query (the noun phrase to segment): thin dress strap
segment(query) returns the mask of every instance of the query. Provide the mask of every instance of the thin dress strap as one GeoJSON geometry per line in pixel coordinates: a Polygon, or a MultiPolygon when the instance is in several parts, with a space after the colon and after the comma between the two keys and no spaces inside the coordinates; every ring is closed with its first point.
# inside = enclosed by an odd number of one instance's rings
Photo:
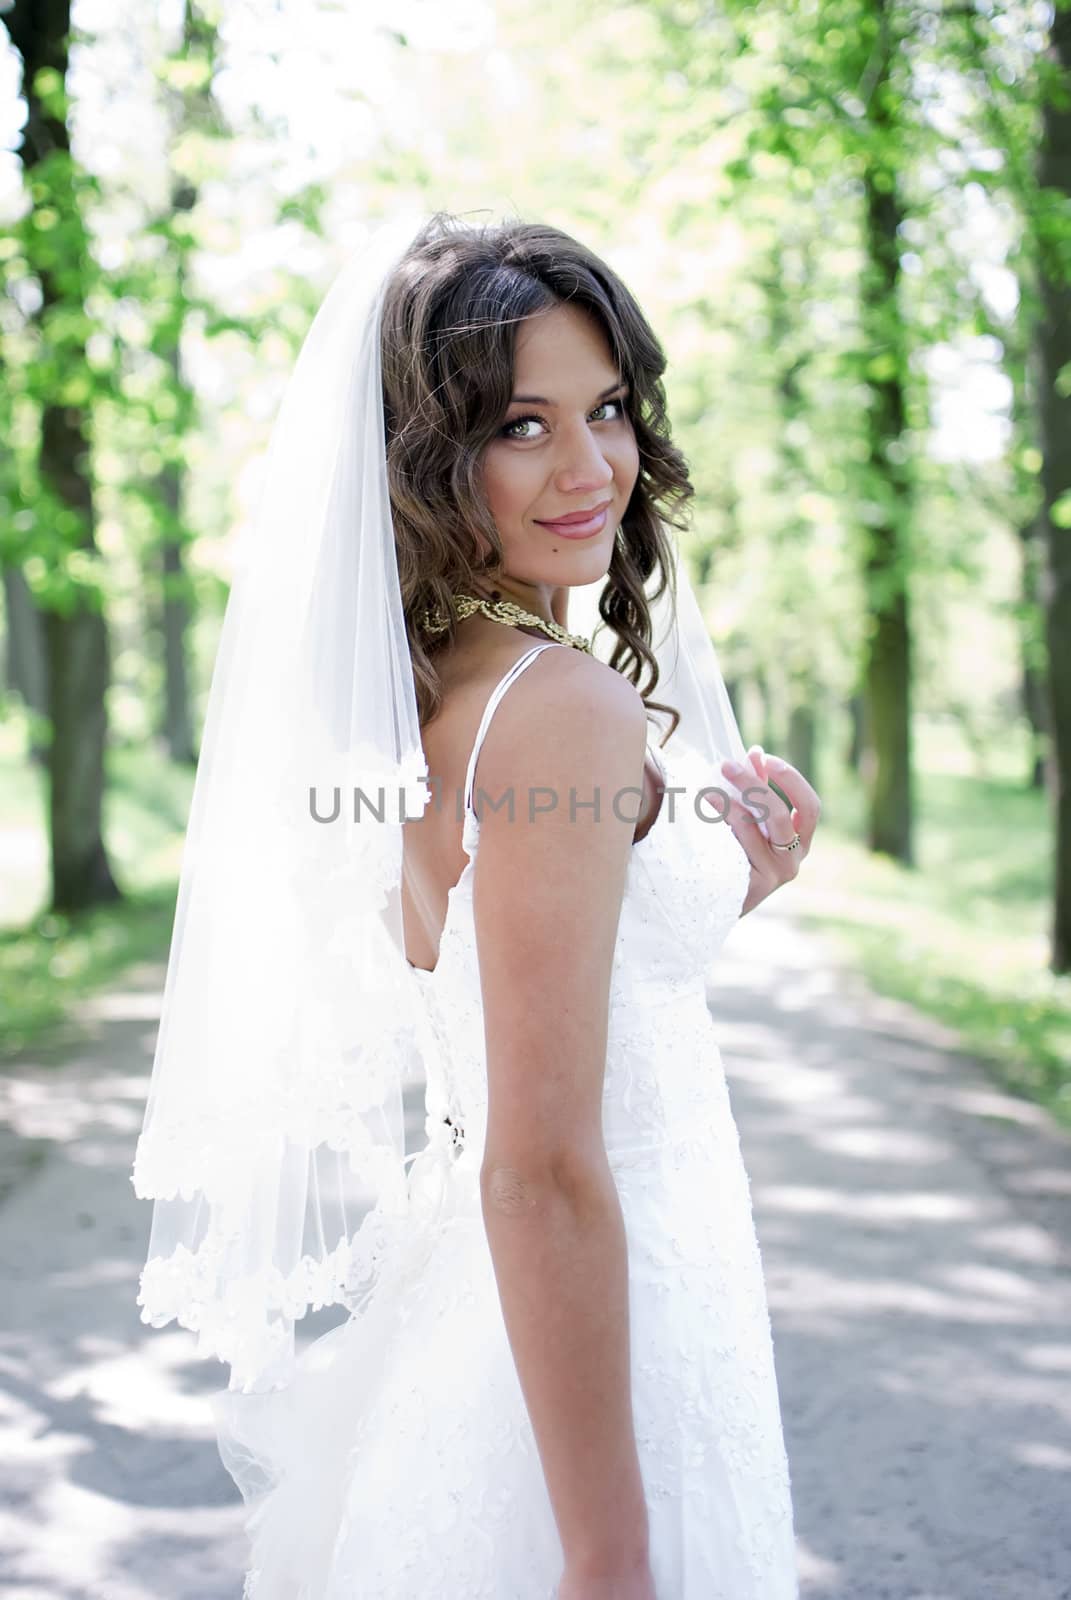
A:
{"type": "Polygon", "coordinates": [[[569,648],[552,641],[538,644],[515,662],[492,691],[484,710],[467,767],[465,790],[465,812],[472,812],[472,795],[476,763],[491,718],[498,704],[511,684],[540,652],[548,648],[569,648]]]}

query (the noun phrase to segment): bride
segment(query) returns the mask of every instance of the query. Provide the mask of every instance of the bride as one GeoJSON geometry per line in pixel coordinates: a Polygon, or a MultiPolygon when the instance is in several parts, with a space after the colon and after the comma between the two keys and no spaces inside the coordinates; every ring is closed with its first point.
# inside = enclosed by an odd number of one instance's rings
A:
{"type": "Polygon", "coordinates": [[[261,506],[236,572],[216,666],[187,840],[153,1077],[132,1180],[155,1209],[138,1302],[154,1327],[175,1319],[231,1369],[229,1387],[212,1398],[222,1457],[247,1501],[247,1597],[280,1600],[795,1600],[792,1510],[765,1291],[749,1192],[706,992],[712,962],[736,920],[797,873],[819,820],[819,797],[796,769],[744,746],[672,534],[692,487],[665,418],[662,350],[632,295],[606,263],[558,229],[516,221],[477,227],[442,214],[383,227],[342,271],[309,332],[273,433],[261,506]],[[295,1352],[294,1321],[323,1304],[348,1307],[348,1319],[295,1352]]]}

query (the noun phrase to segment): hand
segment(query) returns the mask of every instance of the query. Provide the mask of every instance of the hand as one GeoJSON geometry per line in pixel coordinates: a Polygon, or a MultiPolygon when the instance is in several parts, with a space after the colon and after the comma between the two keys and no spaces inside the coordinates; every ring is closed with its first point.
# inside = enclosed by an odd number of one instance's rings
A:
{"type": "Polygon", "coordinates": [[[775,890],[796,877],[802,860],[808,855],[821,811],[821,801],[815,790],[795,768],[779,758],[767,755],[759,745],[752,745],[747,752],[751,767],[724,761],[721,772],[743,793],[744,804],[728,795],[728,823],[751,862],[751,881],[740,915],[746,914],[775,890]],[[747,806],[765,807],[768,840],[747,806]],[[798,848],[790,851],[773,849],[771,843],[788,844],[797,830],[802,838],[798,848]],[[790,806],[770,787],[771,779],[787,796],[790,806]]]}
{"type": "Polygon", "coordinates": [[[613,1577],[585,1577],[574,1574],[567,1568],[559,1583],[556,1600],[658,1600],[650,1570],[646,1566],[625,1576],[613,1577]]]}

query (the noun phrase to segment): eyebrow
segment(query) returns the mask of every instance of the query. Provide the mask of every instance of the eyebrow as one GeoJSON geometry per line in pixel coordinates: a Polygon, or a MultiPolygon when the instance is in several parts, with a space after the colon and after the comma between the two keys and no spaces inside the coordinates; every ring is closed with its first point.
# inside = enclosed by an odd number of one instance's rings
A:
{"type": "MultiPolygon", "coordinates": [[[[537,404],[555,408],[557,402],[543,397],[531,395],[513,395],[510,404],[520,403],[537,404]]],[[[625,379],[619,379],[618,381],[610,385],[597,396],[597,402],[601,402],[609,397],[619,389],[626,386],[625,379]]]]}

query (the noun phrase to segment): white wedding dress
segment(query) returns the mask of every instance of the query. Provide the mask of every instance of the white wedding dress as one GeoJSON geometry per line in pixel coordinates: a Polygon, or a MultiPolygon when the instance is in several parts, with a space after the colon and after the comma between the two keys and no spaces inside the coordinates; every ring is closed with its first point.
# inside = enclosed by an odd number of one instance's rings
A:
{"type": "MultiPolygon", "coordinates": [[[[246,1496],[251,1558],[244,1593],[252,1600],[551,1600],[562,1568],[562,1551],[504,1323],[480,1206],[479,1173],[487,1100],[481,997],[471,897],[479,823],[469,804],[462,837],[469,862],[451,893],[435,971],[418,973],[439,1050],[426,1083],[429,1144],[410,1169],[416,1209],[406,1244],[393,1252],[367,1306],[303,1351],[293,1385],[272,1395],[215,1398],[224,1459],[246,1496]]],[[[705,990],[711,963],[738,916],[750,877],[747,856],[727,825],[696,816],[692,797],[701,786],[720,782],[672,739],[659,757],[667,786],[653,827],[631,848],[610,992],[603,1128],[628,1236],[633,1417],[650,1520],[651,1560],[659,1600],[798,1600],[792,1510],[766,1297],[748,1184],[705,990]]],[[[467,798],[485,731],[501,695],[549,644],[535,645],[502,679],[488,703],[469,763],[467,798]]]]}

